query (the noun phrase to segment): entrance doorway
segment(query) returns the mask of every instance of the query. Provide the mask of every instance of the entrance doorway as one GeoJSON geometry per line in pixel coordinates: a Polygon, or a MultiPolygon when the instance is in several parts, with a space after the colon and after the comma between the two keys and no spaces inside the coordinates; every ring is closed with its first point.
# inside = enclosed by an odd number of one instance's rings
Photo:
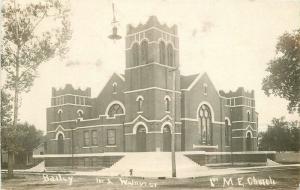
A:
{"type": "Polygon", "coordinates": [[[249,132],[247,133],[246,144],[246,151],[252,151],[252,146],[251,137],[251,133],[249,132]]]}
{"type": "Polygon", "coordinates": [[[144,126],[140,125],[141,126],[138,126],[136,134],[136,146],[137,152],[146,152],[146,128],[144,126]]]}
{"type": "Polygon", "coordinates": [[[171,126],[168,125],[164,126],[163,131],[163,151],[166,152],[170,152],[171,150],[171,132],[170,127],[171,126]]]}

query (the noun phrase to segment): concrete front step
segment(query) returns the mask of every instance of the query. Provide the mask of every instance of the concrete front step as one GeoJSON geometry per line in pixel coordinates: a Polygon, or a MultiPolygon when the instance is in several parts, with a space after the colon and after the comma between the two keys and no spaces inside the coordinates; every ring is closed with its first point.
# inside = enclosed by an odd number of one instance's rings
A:
{"type": "MultiPolygon", "coordinates": [[[[132,170],[132,176],[147,177],[172,177],[171,156],[171,152],[142,152],[140,153],[128,153],[121,159],[112,166],[108,168],[98,171],[98,175],[109,176],[130,176],[130,170],[132,170]]],[[[201,171],[205,172],[208,168],[204,166],[199,165],[188,158],[181,152],[176,152],[176,168],[178,177],[189,177],[189,175],[197,171],[197,172],[201,171]]]]}

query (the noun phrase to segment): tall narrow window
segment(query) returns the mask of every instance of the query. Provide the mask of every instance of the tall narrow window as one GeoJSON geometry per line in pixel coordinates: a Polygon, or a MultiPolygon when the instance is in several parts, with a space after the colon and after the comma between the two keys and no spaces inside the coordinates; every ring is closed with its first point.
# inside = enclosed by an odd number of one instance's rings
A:
{"type": "Polygon", "coordinates": [[[58,154],[63,154],[64,152],[64,141],[63,136],[64,135],[60,134],[58,136],[57,142],[58,140],[57,146],[58,150],[58,154]]]}
{"type": "Polygon", "coordinates": [[[59,110],[58,113],[58,121],[62,121],[62,110],[59,110]]]}
{"type": "Polygon", "coordinates": [[[173,66],[174,64],[174,55],[173,48],[171,44],[168,44],[167,49],[168,64],[168,66],[173,66]]]}
{"type": "Polygon", "coordinates": [[[228,120],[225,120],[225,145],[228,146],[230,145],[230,130],[228,122],[228,120]]]}
{"type": "Polygon", "coordinates": [[[250,112],[248,110],[247,114],[247,118],[250,123],[250,112]]]}
{"type": "Polygon", "coordinates": [[[82,110],[78,110],[77,112],[78,114],[78,118],[83,118],[83,111],[82,110]]]}
{"type": "Polygon", "coordinates": [[[200,139],[201,144],[204,144],[209,145],[212,143],[211,140],[212,132],[211,134],[212,128],[212,119],[211,112],[208,106],[206,105],[202,105],[199,110],[198,117],[199,115],[199,129],[200,135],[201,141],[200,139]]]}
{"type": "Polygon", "coordinates": [[[90,144],[90,136],[89,131],[84,131],[84,146],[89,146],[90,144]]]}
{"type": "Polygon", "coordinates": [[[141,44],[141,63],[143,64],[147,64],[148,62],[148,43],[147,41],[143,41],[141,44]]]}
{"type": "Polygon", "coordinates": [[[107,132],[107,145],[115,145],[116,143],[116,130],[114,129],[108,129],[107,132]]]}
{"type": "Polygon", "coordinates": [[[98,144],[97,141],[97,132],[98,131],[94,130],[92,132],[92,145],[94,145],[94,146],[98,144]]]}
{"type": "Polygon", "coordinates": [[[132,52],[133,66],[138,66],[139,64],[139,47],[137,43],[135,43],[132,48],[132,52]]]}
{"type": "Polygon", "coordinates": [[[162,40],[159,44],[159,51],[160,55],[159,53],[160,57],[160,64],[165,64],[166,55],[165,57],[166,52],[165,48],[165,44],[162,40]]]}
{"type": "Polygon", "coordinates": [[[204,91],[204,95],[207,95],[207,84],[205,82],[203,85],[204,91]]]}
{"type": "Polygon", "coordinates": [[[170,112],[170,98],[169,97],[165,97],[165,105],[166,109],[164,109],[168,112],[170,112]]]}
{"type": "Polygon", "coordinates": [[[142,112],[142,110],[143,98],[142,97],[138,97],[137,101],[138,111],[138,112],[142,112]]]}
{"type": "Polygon", "coordinates": [[[116,94],[117,92],[117,83],[113,83],[113,94],[116,94]]]}

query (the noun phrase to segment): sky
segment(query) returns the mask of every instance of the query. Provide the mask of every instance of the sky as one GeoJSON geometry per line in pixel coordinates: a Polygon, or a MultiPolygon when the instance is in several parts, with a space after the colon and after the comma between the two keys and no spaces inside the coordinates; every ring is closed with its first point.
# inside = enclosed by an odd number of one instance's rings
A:
{"type": "Polygon", "coordinates": [[[125,63],[125,43],[124,39],[127,24],[137,25],[146,22],[149,16],[156,15],[161,23],[165,23],[170,26],[174,24],[178,26],[180,66],[181,74],[186,75],[207,72],[217,90],[234,91],[242,85],[246,90],[255,90],[256,110],[259,114],[259,130],[263,132],[274,117],[284,116],[289,120],[300,120],[299,115],[295,114],[289,114],[287,110],[287,101],[273,96],[267,97],[261,89],[262,79],[268,74],[265,70],[269,61],[275,56],[275,47],[279,36],[285,32],[290,32],[300,27],[300,1],[284,0],[192,0],[185,1],[179,0],[154,0],[150,1],[140,0],[114,0],[117,18],[119,22],[119,33],[124,37],[115,43],[106,37],[111,33],[112,9],[112,0],[71,0],[71,20],[73,35],[69,44],[70,50],[65,60],[53,59],[41,65],[38,70],[39,76],[35,80],[30,92],[22,95],[20,114],[20,120],[29,122],[45,132],[46,128],[46,108],[50,106],[51,92],[52,87],[63,88],[67,82],[83,89],[87,87],[92,87],[92,97],[97,96],[113,72],[124,73],[125,63]]]}

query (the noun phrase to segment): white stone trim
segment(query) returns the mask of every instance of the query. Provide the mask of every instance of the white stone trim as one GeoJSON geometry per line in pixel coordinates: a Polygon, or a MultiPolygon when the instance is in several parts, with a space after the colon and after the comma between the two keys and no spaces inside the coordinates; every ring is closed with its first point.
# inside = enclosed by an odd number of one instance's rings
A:
{"type": "MultiPolygon", "coordinates": [[[[154,40],[151,41],[147,38],[143,38],[142,40],[138,40],[136,39],[133,41],[132,42],[128,48],[125,48],[125,51],[129,51],[132,50],[134,44],[137,44],[139,47],[140,49],[141,44],[143,41],[147,41],[149,45],[150,44],[158,44],[158,41],[154,40]]],[[[175,47],[176,51],[178,51],[177,47],[176,49],[175,47]]],[[[172,43],[171,40],[170,43],[172,43]]]]}
{"type": "Polygon", "coordinates": [[[80,111],[81,112],[82,112],[83,115],[84,113],[84,111],[80,109],[78,109],[77,112],[78,115],[80,111]]]}
{"type": "MultiPolygon", "coordinates": [[[[227,120],[228,121],[228,125],[231,126],[231,122],[229,117],[225,117],[225,121],[227,120]]],[[[226,122],[224,122],[224,123],[225,123],[226,122]]]]}
{"type": "Polygon", "coordinates": [[[125,79],[121,74],[117,73],[114,73],[123,81],[125,81],[125,79]]]}
{"type": "Polygon", "coordinates": [[[48,124],[54,124],[61,123],[72,122],[76,122],[76,120],[62,120],[64,121],[51,122],[48,124]]]}
{"type": "Polygon", "coordinates": [[[165,115],[162,119],[158,120],[150,120],[141,115],[138,115],[135,119],[130,122],[123,123],[127,125],[129,124],[133,124],[134,123],[140,118],[147,122],[161,122],[166,119],[169,118],[169,120],[173,120],[172,119],[169,115],[165,115]]]}
{"type": "Polygon", "coordinates": [[[55,130],[51,131],[47,131],[47,133],[53,133],[57,132],[57,130],[61,127],[62,129],[62,131],[72,131],[72,130],[74,131],[80,129],[84,129],[91,128],[100,127],[107,126],[107,127],[111,126],[115,127],[117,126],[121,126],[124,124],[103,124],[99,125],[95,125],[87,126],[77,127],[73,129],[64,129],[62,126],[58,126],[55,130]]]}
{"type": "Polygon", "coordinates": [[[218,145],[199,145],[193,144],[193,149],[200,148],[211,148],[218,149],[218,145]]]}
{"type": "Polygon", "coordinates": [[[245,134],[246,134],[246,137],[244,138],[247,138],[249,132],[250,134],[250,138],[253,138],[253,135],[251,130],[247,130],[245,134]]]}
{"type": "Polygon", "coordinates": [[[150,87],[146,88],[140,89],[128,91],[123,92],[127,94],[128,93],[132,93],[144,91],[151,90],[155,89],[169,92],[173,92],[181,94],[181,92],[180,91],[176,91],[168,89],[165,89],[157,87],[150,87]]]}
{"type": "Polygon", "coordinates": [[[202,76],[203,75],[199,73],[198,75],[189,86],[187,89],[182,89],[180,90],[186,91],[190,91],[196,84],[200,79],[202,76]]]}
{"type": "Polygon", "coordinates": [[[251,125],[248,125],[246,129],[247,130],[249,130],[249,127],[251,131],[255,131],[257,130],[253,129],[251,125]]]}
{"type": "Polygon", "coordinates": [[[56,133],[55,140],[58,140],[58,137],[61,133],[63,137],[63,140],[65,140],[65,136],[63,132],[61,131],[59,131],[56,133]]]}
{"type": "MultiPolygon", "coordinates": [[[[232,131],[245,131],[249,130],[249,128],[248,130],[249,126],[245,129],[232,129],[232,131]]],[[[258,131],[256,130],[251,127],[250,128],[252,131],[258,131]]]]}
{"type": "Polygon", "coordinates": [[[219,93],[219,97],[226,99],[233,99],[242,97],[243,98],[247,98],[251,100],[255,100],[256,99],[245,96],[239,96],[231,97],[227,97],[221,96],[219,93]]]}
{"type": "MultiPolygon", "coordinates": [[[[150,131],[146,134],[164,134],[160,131],[150,131]]],[[[124,135],[128,136],[129,135],[137,135],[134,133],[125,133],[124,135]]],[[[176,135],[180,135],[183,133],[173,133],[176,135]]],[[[173,134],[172,132],[171,134],[173,134]]]]}
{"type": "Polygon", "coordinates": [[[84,105],[76,104],[66,103],[64,104],[52,106],[50,106],[50,108],[57,107],[59,107],[67,105],[78,106],[91,107],[93,106],[89,105],[84,105]]]}
{"type": "Polygon", "coordinates": [[[139,121],[141,122],[138,122],[134,125],[133,130],[133,134],[136,134],[137,130],[137,128],[141,125],[145,127],[146,131],[146,133],[148,133],[148,129],[147,125],[143,122],[139,121]]]}
{"type": "Polygon", "coordinates": [[[197,119],[189,118],[181,118],[181,120],[189,121],[198,122],[198,120],[197,119]]]}
{"type": "Polygon", "coordinates": [[[256,107],[253,107],[242,104],[243,105],[233,105],[235,106],[227,105],[223,105],[226,107],[240,107],[253,108],[254,109],[256,107]]]}
{"type": "Polygon", "coordinates": [[[116,118],[114,117],[109,117],[108,112],[110,108],[113,104],[119,104],[122,108],[124,112],[123,114],[114,114],[117,115],[124,115],[126,112],[125,107],[121,101],[115,100],[111,102],[110,102],[106,108],[105,114],[108,119],[111,118],[116,118]]]}
{"type": "Polygon", "coordinates": [[[157,65],[163,67],[165,67],[169,69],[174,69],[177,67],[172,67],[167,65],[161,64],[157,62],[151,62],[149,63],[140,65],[126,68],[124,69],[127,70],[136,69],[137,68],[144,67],[152,65],[157,65]]]}
{"type": "Polygon", "coordinates": [[[85,146],[81,148],[93,148],[100,147],[98,145],[94,145],[92,146],[85,146]]]}
{"type": "Polygon", "coordinates": [[[142,95],[139,95],[136,99],[136,101],[139,101],[140,98],[143,102],[144,98],[142,95]]]}
{"type": "Polygon", "coordinates": [[[85,98],[92,98],[90,96],[86,96],[73,94],[62,94],[64,95],[60,95],[51,97],[52,98],[56,98],[64,96],[77,96],[85,98]]]}
{"type": "MultiPolygon", "coordinates": [[[[64,138],[64,142],[66,140],[71,140],[71,138],[64,138]]],[[[57,139],[48,139],[51,141],[57,141],[57,139]]]]}
{"type": "Polygon", "coordinates": [[[141,31],[138,31],[138,32],[126,35],[125,38],[131,37],[141,33],[146,32],[153,29],[157,30],[163,33],[165,33],[173,37],[178,38],[179,38],[179,37],[171,33],[164,31],[157,27],[153,26],[151,27],[141,31]]]}
{"type": "MultiPolygon", "coordinates": [[[[181,120],[186,121],[190,121],[197,122],[200,120],[196,118],[197,119],[191,118],[181,118],[181,120]]],[[[225,124],[225,122],[216,121],[212,121],[213,124],[225,124]]]]}
{"type": "Polygon", "coordinates": [[[233,121],[230,123],[238,123],[242,122],[247,123],[251,123],[255,124],[257,122],[244,121],[233,121]]]}
{"type": "Polygon", "coordinates": [[[205,101],[202,101],[198,106],[197,110],[196,115],[197,120],[199,120],[199,113],[198,115],[201,106],[203,105],[207,105],[209,107],[211,114],[212,119],[212,123],[215,123],[214,115],[214,111],[212,106],[209,102],[205,101]]]}
{"type": "Polygon", "coordinates": [[[171,101],[171,97],[168,95],[167,94],[164,98],[165,102],[168,98],[169,101],[171,101]]]}
{"type": "MultiPolygon", "coordinates": [[[[246,137],[242,136],[238,136],[236,137],[231,137],[234,138],[242,138],[246,139],[246,137]]],[[[250,137],[256,139],[258,137],[250,137]]]]}
{"type": "Polygon", "coordinates": [[[163,129],[167,124],[169,126],[171,134],[172,133],[174,132],[174,128],[171,122],[167,121],[165,122],[161,125],[161,129],[160,132],[163,133],[163,129]]]}

